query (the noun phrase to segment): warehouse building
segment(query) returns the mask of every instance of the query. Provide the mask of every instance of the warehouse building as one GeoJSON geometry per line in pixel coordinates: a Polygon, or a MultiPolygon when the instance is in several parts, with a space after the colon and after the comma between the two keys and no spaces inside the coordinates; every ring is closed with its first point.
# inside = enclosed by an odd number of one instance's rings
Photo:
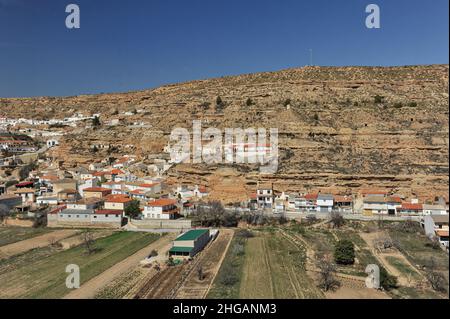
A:
{"type": "Polygon", "coordinates": [[[169,251],[169,256],[173,257],[177,257],[188,258],[193,257],[199,252],[206,246],[210,239],[209,229],[198,229],[196,230],[191,230],[181,235],[174,240],[172,248],[169,251]]]}

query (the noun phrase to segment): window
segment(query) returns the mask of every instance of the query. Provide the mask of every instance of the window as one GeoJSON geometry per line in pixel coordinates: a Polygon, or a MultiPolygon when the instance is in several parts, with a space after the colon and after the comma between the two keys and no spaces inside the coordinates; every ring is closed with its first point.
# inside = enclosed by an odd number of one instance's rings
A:
{"type": "Polygon", "coordinates": [[[109,215],[107,214],[105,216],[107,219],[109,215]]]}
{"type": "Polygon", "coordinates": [[[79,218],[79,215],[76,215],[77,218],[79,218]]]}
{"type": "Polygon", "coordinates": [[[119,217],[119,214],[116,214],[115,217],[119,217]]]}
{"type": "Polygon", "coordinates": [[[96,217],[98,216],[94,216],[94,219],[98,218],[96,217]]]}

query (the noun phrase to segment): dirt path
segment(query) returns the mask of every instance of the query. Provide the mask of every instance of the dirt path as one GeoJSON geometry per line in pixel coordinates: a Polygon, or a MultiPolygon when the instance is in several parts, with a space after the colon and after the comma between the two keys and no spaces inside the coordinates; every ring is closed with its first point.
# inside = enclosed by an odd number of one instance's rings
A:
{"type": "Polygon", "coordinates": [[[388,233],[381,231],[371,233],[360,233],[360,237],[366,242],[369,248],[374,256],[387,271],[398,279],[398,283],[402,286],[409,287],[416,284],[416,281],[411,278],[407,276],[388,261],[387,257],[395,257],[408,267],[414,272],[421,277],[423,277],[422,275],[409,261],[399,250],[393,249],[389,252],[385,252],[380,253],[375,246],[375,239],[380,238],[388,237],[388,233]]]}
{"type": "Polygon", "coordinates": [[[178,299],[198,299],[206,297],[219,270],[231,242],[234,231],[230,229],[221,229],[217,238],[212,242],[210,246],[205,249],[198,258],[199,258],[198,265],[202,267],[204,278],[201,282],[195,269],[187,276],[186,280],[178,291],[175,298],[178,299]]]}
{"type": "Polygon", "coordinates": [[[65,296],[64,299],[87,299],[95,297],[95,296],[98,291],[116,278],[128,271],[130,271],[139,264],[139,262],[147,257],[151,250],[156,249],[161,256],[163,247],[170,247],[174,234],[170,234],[163,237],[154,242],[125,259],[115,265],[82,285],[79,289],[74,290],[65,296]]]}
{"type": "Polygon", "coordinates": [[[58,230],[39,236],[0,247],[0,259],[5,258],[25,252],[34,249],[49,246],[53,240],[53,242],[59,241],[77,234],[79,230],[66,229],[64,230],[58,230]]]}

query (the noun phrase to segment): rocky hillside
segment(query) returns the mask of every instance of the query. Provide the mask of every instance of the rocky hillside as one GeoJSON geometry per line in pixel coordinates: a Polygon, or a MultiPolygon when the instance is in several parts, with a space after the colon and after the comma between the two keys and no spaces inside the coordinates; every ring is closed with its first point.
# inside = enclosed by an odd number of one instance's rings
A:
{"type": "Polygon", "coordinates": [[[122,121],[116,126],[103,125],[97,129],[69,129],[64,142],[53,154],[65,160],[65,165],[74,165],[76,161],[88,163],[92,158],[108,154],[135,153],[144,158],[148,155],[161,153],[173,128],[182,127],[192,130],[192,120],[203,119],[203,127],[234,128],[278,128],[280,137],[280,167],[277,174],[268,176],[259,174],[255,167],[230,166],[180,165],[169,172],[171,181],[202,182],[212,188],[214,197],[230,200],[243,198],[251,191],[258,180],[273,181],[276,190],[296,191],[321,188],[335,192],[370,186],[391,188],[421,194],[448,193],[448,113],[448,65],[427,66],[395,67],[311,67],[191,82],[166,86],[151,90],[118,94],[88,95],[60,98],[0,99],[0,114],[4,116],[42,119],[67,117],[79,112],[86,114],[100,113],[102,124],[114,118],[122,121]],[[107,145],[111,148],[94,154],[91,150],[93,145],[107,145]],[[219,95],[224,105],[216,106],[216,100],[219,95]],[[134,126],[134,122],[143,122],[144,127],[134,126]]]}

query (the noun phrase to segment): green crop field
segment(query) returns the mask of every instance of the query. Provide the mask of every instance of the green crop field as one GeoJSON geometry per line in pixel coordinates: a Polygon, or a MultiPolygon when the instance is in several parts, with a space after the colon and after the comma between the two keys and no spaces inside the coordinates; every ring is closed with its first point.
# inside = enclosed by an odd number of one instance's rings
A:
{"type": "Polygon", "coordinates": [[[160,236],[145,233],[117,232],[110,236],[97,240],[95,246],[97,251],[89,255],[83,246],[79,246],[63,251],[53,247],[40,248],[0,261],[0,298],[60,298],[70,292],[65,283],[66,279],[69,274],[65,272],[67,264],[77,264],[80,268],[80,280],[82,284],[97,275],[156,240],[160,236]]]}

